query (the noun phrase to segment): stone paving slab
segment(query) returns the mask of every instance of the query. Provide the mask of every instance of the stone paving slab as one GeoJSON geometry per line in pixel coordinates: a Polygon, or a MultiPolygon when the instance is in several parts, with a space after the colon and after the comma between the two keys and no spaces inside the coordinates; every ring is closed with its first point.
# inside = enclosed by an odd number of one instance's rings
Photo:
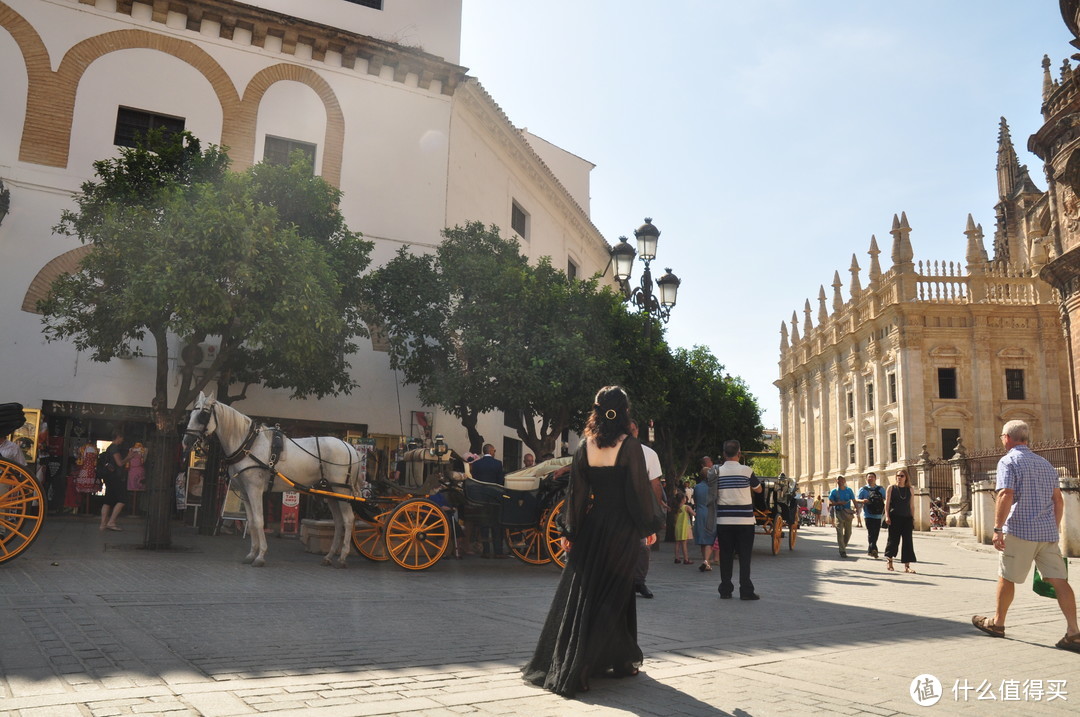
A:
{"type": "Polygon", "coordinates": [[[631,680],[594,679],[593,690],[572,702],[522,683],[518,669],[529,657],[558,577],[558,569],[513,561],[445,560],[428,571],[412,572],[354,557],[347,571],[325,569],[293,539],[271,539],[267,568],[255,569],[239,564],[248,544],[237,537],[197,537],[189,527],[174,526],[175,551],[143,551],[139,523],[129,519],[124,533],[99,534],[93,517],[58,517],[47,522],[38,541],[23,556],[0,567],[0,717],[36,715],[348,715],[660,715],[921,714],[1075,714],[1080,697],[1080,657],[1051,647],[1065,629],[1055,602],[1018,589],[1005,640],[991,640],[970,627],[970,614],[992,610],[997,555],[960,528],[916,536],[917,574],[891,573],[856,549],[840,560],[831,528],[801,530],[795,550],[772,556],[763,537],[755,548],[753,571],[761,602],[720,601],[716,592],[718,573],[672,563],[670,544],[655,553],[649,581],[657,599],[638,600],[639,638],[647,658],[641,675],[631,680]],[[915,676],[933,674],[941,682],[942,700],[932,708],[919,707],[908,694],[915,676]]]}

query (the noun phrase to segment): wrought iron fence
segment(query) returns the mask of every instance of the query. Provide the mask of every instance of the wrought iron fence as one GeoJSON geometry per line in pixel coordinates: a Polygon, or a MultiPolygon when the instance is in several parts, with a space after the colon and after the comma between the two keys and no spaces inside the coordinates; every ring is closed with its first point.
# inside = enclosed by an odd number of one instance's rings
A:
{"type": "MultiPolygon", "coordinates": [[[[1080,473],[1080,443],[1071,440],[1030,444],[1032,452],[1045,458],[1058,472],[1061,477],[1077,477],[1080,473]]],[[[1001,446],[996,448],[973,451],[966,454],[962,470],[969,487],[972,482],[996,479],[997,464],[1005,452],[1001,446]]],[[[932,469],[932,477],[938,468],[936,463],[932,469]]],[[[947,466],[951,477],[952,467],[945,462],[947,466]]]]}

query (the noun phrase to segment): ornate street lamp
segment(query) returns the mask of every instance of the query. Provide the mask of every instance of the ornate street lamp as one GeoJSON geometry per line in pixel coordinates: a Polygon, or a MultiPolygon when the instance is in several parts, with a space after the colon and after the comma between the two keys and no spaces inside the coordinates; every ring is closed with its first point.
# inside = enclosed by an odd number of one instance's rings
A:
{"type": "Polygon", "coordinates": [[[637,243],[637,250],[630,246],[625,236],[619,238],[619,243],[610,250],[614,275],[621,287],[626,301],[632,303],[642,311],[664,322],[668,321],[671,309],[676,305],[678,288],[681,282],[672,272],[670,268],[665,269],[666,273],[656,281],[657,293],[653,292],[653,282],[650,265],[655,258],[660,231],[653,225],[650,218],[646,217],[643,225],[633,232],[637,243]],[[631,289],[629,281],[635,256],[639,256],[644,261],[645,267],[638,287],[631,289]]]}

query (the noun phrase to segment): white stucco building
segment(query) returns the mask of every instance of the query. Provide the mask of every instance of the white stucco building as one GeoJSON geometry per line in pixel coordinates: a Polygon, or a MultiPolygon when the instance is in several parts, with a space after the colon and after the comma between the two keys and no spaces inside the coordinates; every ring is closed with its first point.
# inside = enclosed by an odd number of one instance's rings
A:
{"type": "MultiPolygon", "coordinates": [[[[107,422],[138,423],[153,394],[153,357],[95,363],[68,342],[45,343],[34,307],[58,272],[73,269],[84,247],[51,231],[81,183],[93,178],[92,162],[117,154],[117,132],[141,124],[178,123],[204,142],[227,146],[235,169],[261,161],[265,154],[302,146],[314,155],[315,172],[345,192],[341,208],[349,227],[375,242],[371,268],[379,267],[406,243],[421,252],[438,245],[441,229],[475,219],[520,237],[523,251],[532,260],[551,255],[553,265],[583,277],[606,270],[609,246],[588,218],[590,163],[515,126],[459,60],[462,0],[304,0],[173,0],[167,3],[124,0],[0,0],[0,71],[5,100],[0,105],[0,179],[10,194],[10,211],[0,218],[2,367],[0,401],[16,401],[85,432],[101,434],[107,422]]],[[[294,402],[283,392],[255,388],[238,408],[245,413],[366,431],[387,446],[415,432],[414,412],[432,412],[435,430],[462,452],[468,445],[458,421],[420,404],[412,387],[401,386],[384,354],[365,341],[351,361],[359,389],[350,396],[294,402]]],[[[481,433],[505,452],[516,439],[499,414],[483,418],[481,433]]],[[[176,340],[169,348],[174,370],[180,347],[176,340]]]]}

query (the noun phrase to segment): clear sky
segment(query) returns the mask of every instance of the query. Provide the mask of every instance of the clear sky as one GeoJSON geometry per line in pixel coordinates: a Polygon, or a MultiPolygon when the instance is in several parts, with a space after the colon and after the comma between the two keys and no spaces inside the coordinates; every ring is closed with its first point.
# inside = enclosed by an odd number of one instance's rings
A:
{"type": "Polygon", "coordinates": [[[1006,116],[1021,161],[1041,188],[1046,185],[1041,161],[1026,151],[1027,138],[1041,126],[1042,55],[1049,54],[1055,76],[1073,49],[1056,0],[667,0],[464,0],[462,60],[514,123],[597,165],[591,176],[591,219],[611,244],[651,216],[661,233],[653,275],[670,266],[683,283],[666,335],[673,346],[707,345],[731,374],[742,377],[762,405],[766,427],[779,427],[778,366],[780,324],[797,312],[801,334],[804,302],[810,299],[816,326],[819,287],[824,284],[831,312],[833,272],[839,270],[847,300],[852,253],[857,254],[865,286],[870,236],[877,235],[883,271],[890,267],[892,215],[907,212],[916,260],[963,261],[967,213],[984,227],[987,250],[992,252],[999,117],[1006,116]]]}

